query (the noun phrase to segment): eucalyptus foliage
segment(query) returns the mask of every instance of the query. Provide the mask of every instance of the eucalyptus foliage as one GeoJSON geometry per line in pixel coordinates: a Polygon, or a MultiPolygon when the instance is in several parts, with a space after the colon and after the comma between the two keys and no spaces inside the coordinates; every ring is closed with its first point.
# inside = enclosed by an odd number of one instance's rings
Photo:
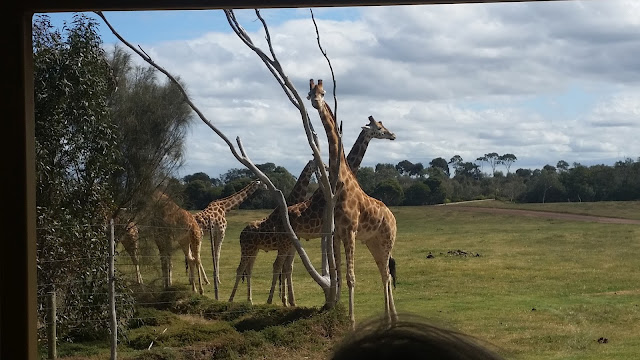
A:
{"type": "MultiPolygon", "coordinates": [[[[43,322],[47,293],[55,290],[58,301],[58,332],[64,336],[99,336],[108,330],[108,256],[109,233],[108,221],[117,209],[110,180],[113,173],[121,171],[116,126],[111,120],[107,102],[116,87],[94,21],[82,15],[76,15],[71,24],[65,26],[61,31],[53,28],[47,16],[36,17],[33,26],[34,76],[35,99],[37,239],[38,313],[43,322]]],[[[128,298],[124,295],[118,299],[122,317],[126,317],[128,298]]]]}

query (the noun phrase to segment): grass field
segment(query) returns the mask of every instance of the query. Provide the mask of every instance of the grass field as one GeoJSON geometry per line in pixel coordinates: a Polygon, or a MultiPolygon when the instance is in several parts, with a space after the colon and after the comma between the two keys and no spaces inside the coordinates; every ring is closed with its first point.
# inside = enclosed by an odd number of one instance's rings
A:
{"type": "Polygon", "coordinates": [[[552,203],[514,203],[499,201],[475,201],[456,204],[456,206],[491,207],[510,209],[516,209],[567,213],[585,215],[600,216],[629,219],[640,220],[640,201],[614,202],[574,202],[552,203]]]}
{"type": "MultiPolygon", "coordinates": [[[[567,221],[456,211],[455,206],[401,207],[392,209],[398,221],[398,237],[394,250],[398,268],[398,283],[394,294],[399,313],[418,314],[437,324],[465,332],[496,346],[501,354],[510,359],[637,359],[640,352],[640,276],[640,226],[567,221]],[[460,250],[476,256],[462,256],[460,250]]],[[[379,276],[372,258],[363,244],[358,244],[356,250],[355,314],[358,321],[380,314],[383,309],[383,295],[379,276]]],[[[250,221],[263,217],[268,211],[236,211],[229,213],[229,225],[221,256],[221,301],[227,301],[235,279],[235,270],[240,257],[238,239],[240,230],[250,221]]],[[[525,205],[521,208],[551,211],[576,211],[586,214],[639,218],[640,202],[622,203],[525,205]]],[[[323,303],[323,291],[311,280],[298,259],[294,268],[294,282],[298,306],[320,307],[323,303]]],[[[276,254],[260,252],[252,277],[254,304],[265,304],[271,280],[271,265],[276,254]]],[[[174,260],[174,282],[186,284],[182,254],[177,251],[174,260]]],[[[159,276],[158,259],[143,267],[143,275],[147,283],[159,276]]],[[[209,240],[206,236],[203,246],[203,262],[209,276],[213,273],[209,240]]],[[[303,242],[315,265],[319,263],[319,240],[303,242]]],[[[246,300],[246,286],[240,286],[235,302],[246,300]]],[[[519,206],[486,201],[475,206],[519,206]]],[[[313,358],[322,358],[329,347],[323,346],[313,358]]],[[[213,287],[205,287],[206,296],[213,297],[213,287]]],[[[123,268],[129,258],[120,258],[123,268]]],[[[341,301],[348,299],[345,291],[341,301]]]]}

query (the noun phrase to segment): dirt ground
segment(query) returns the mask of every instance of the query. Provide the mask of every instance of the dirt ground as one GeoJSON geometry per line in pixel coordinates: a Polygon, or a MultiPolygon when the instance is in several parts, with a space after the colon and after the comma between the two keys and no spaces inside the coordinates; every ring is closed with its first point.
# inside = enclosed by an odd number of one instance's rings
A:
{"type": "Polygon", "coordinates": [[[449,205],[445,207],[449,210],[454,209],[460,211],[476,212],[498,214],[504,215],[523,216],[576,221],[595,222],[599,223],[618,224],[640,224],[640,220],[627,219],[604,217],[595,216],[553,212],[512,209],[489,208],[464,206],[449,205]]]}

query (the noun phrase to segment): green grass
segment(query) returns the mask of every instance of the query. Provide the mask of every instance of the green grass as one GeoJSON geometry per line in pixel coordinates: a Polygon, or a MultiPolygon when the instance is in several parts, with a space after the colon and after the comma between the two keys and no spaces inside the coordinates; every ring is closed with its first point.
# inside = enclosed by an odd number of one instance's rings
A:
{"type": "MultiPolygon", "coordinates": [[[[463,212],[444,206],[434,207],[400,207],[392,209],[398,221],[398,236],[394,251],[398,269],[398,283],[394,293],[397,308],[400,313],[418,314],[437,324],[465,332],[494,345],[509,359],[636,359],[640,351],[640,254],[640,226],[605,224],[463,212]],[[450,250],[463,250],[481,256],[469,257],[449,255],[450,250]],[[608,338],[607,344],[598,343],[598,338],[608,338]]],[[[221,256],[221,302],[213,301],[203,308],[195,303],[186,308],[205,315],[205,321],[221,321],[206,315],[206,306],[222,314],[235,279],[235,270],[240,257],[238,239],[239,232],[246,223],[264,216],[268,211],[236,211],[229,213],[229,225],[221,256]]],[[[380,314],[383,309],[383,296],[378,271],[364,244],[356,243],[355,315],[358,321],[380,314]]],[[[263,352],[280,355],[282,351],[292,358],[308,356],[322,358],[331,346],[314,344],[305,339],[290,348],[282,346],[297,336],[288,323],[279,328],[254,326],[253,341],[263,352]]],[[[536,208],[562,212],[563,206],[590,214],[638,218],[639,202],[620,203],[546,204],[536,208]]],[[[297,305],[313,309],[323,305],[323,292],[308,275],[297,258],[294,273],[297,305]]],[[[276,254],[260,252],[254,268],[252,281],[254,304],[266,303],[271,280],[271,265],[276,254]]],[[[182,253],[176,251],[174,259],[175,283],[186,284],[182,253]]],[[[315,265],[319,263],[319,240],[302,242],[315,265]]],[[[156,259],[142,269],[147,284],[159,276],[156,259]]],[[[209,277],[212,273],[209,241],[206,236],[203,245],[203,262],[209,277]]],[[[247,288],[241,283],[233,306],[251,310],[244,302],[247,288]]],[[[234,344],[234,333],[223,325],[207,330],[212,334],[222,333],[234,344]]],[[[213,289],[211,284],[205,288],[206,297],[213,298],[213,289]]],[[[255,320],[246,320],[247,324],[265,322],[259,315],[255,320]]],[[[125,272],[128,257],[118,260],[125,272]]],[[[240,320],[231,318],[226,323],[232,327],[240,320]]],[[[346,302],[348,296],[343,291],[342,302],[346,302]]],[[[177,306],[174,311],[185,312],[177,306]]]]}
{"type": "Polygon", "coordinates": [[[581,202],[543,203],[515,203],[499,201],[477,201],[475,202],[467,202],[456,204],[457,206],[489,207],[494,208],[517,209],[566,213],[609,217],[629,219],[640,220],[640,201],[614,202],[615,201],[605,202],[581,202]]]}
{"type": "MultiPolygon", "coordinates": [[[[288,354],[287,358],[298,359],[304,358],[317,359],[325,358],[333,343],[344,335],[348,326],[345,307],[339,306],[329,311],[302,307],[288,308],[271,305],[248,306],[244,304],[232,304],[220,302],[192,293],[184,284],[162,292],[136,294],[137,300],[142,303],[156,302],[157,308],[139,307],[126,332],[119,336],[120,342],[118,349],[119,358],[135,360],[152,359],[238,359],[273,358],[288,354]]],[[[60,343],[59,348],[60,358],[71,354],[73,359],[104,359],[109,357],[109,345],[107,339],[86,344],[60,343]]],[[[41,348],[41,357],[45,358],[46,350],[41,348]]]]}

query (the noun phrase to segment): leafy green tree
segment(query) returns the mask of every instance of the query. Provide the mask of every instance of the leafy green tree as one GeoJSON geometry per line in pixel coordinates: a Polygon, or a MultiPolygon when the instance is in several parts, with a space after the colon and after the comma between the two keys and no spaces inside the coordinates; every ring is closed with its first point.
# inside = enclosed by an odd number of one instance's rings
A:
{"type": "Polygon", "coordinates": [[[561,171],[568,171],[570,165],[569,164],[569,163],[563,160],[561,160],[557,162],[556,168],[561,171]]]}
{"type": "Polygon", "coordinates": [[[193,174],[184,176],[183,179],[185,183],[188,183],[197,180],[203,181],[211,183],[211,178],[207,174],[202,172],[198,172],[193,174]]]}
{"type": "Polygon", "coordinates": [[[456,169],[455,178],[467,178],[476,180],[480,180],[482,177],[482,173],[480,170],[479,166],[471,162],[461,162],[456,165],[456,169]]]}
{"type": "Polygon", "coordinates": [[[118,207],[127,207],[126,217],[142,221],[139,217],[150,198],[153,191],[166,182],[179,168],[183,162],[183,152],[187,129],[192,119],[192,113],[177,86],[167,80],[162,82],[157,79],[157,71],[152,67],[134,66],[130,53],[116,45],[108,55],[108,61],[113,72],[117,89],[110,97],[109,108],[116,130],[121,157],[120,161],[121,169],[112,173],[111,182],[114,186],[118,207]]]}
{"type": "Polygon", "coordinates": [[[454,170],[454,174],[457,174],[461,165],[464,161],[462,157],[459,155],[455,155],[449,160],[448,164],[452,165],[452,166],[454,170]]]}
{"type": "Polygon", "coordinates": [[[580,165],[570,169],[562,174],[561,180],[567,192],[567,196],[573,201],[592,201],[595,193],[591,185],[590,172],[589,168],[580,165]]]}
{"type": "Polygon", "coordinates": [[[500,156],[499,157],[499,162],[505,166],[508,175],[510,172],[510,167],[511,167],[513,163],[517,161],[517,157],[513,154],[508,153],[500,156]]]}
{"type": "Polygon", "coordinates": [[[399,174],[406,176],[409,176],[414,166],[415,165],[411,162],[407,160],[403,160],[398,163],[395,167],[399,174]]]}
{"type": "Polygon", "coordinates": [[[367,194],[371,195],[374,190],[376,185],[375,172],[372,167],[360,167],[356,175],[358,181],[361,187],[367,194]]]}
{"type": "Polygon", "coordinates": [[[254,176],[250,170],[246,168],[232,168],[225,173],[220,176],[220,179],[223,184],[227,184],[239,179],[250,178],[254,176]]]}
{"type": "Polygon", "coordinates": [[[376,165],[375,170],[376,185],[377,185],[388,180],[393,180],[393,179],[397,180],[400,176],[400,174],[397,170],[393,164],[380,163],[376,165]]]}
{"type": "Polygon", "coordinates": [[[187,183],[184,189],[184,198],[183,207],[194,210],[202,210],[212,201],[218,198],[222,197],[222,187],[214,187],[210,182],[199,179],[187,183]]]}
{"type": "Polygon", "coordinates": [[[513,202],[520,199],[523,195],[526,190],[526,188],[523,177],[512,174],[507,174],[506,179],[502,187],[505,194],[508,197],[509,201],[513,202]]]}
{"type": "Polygon", "coordinates": [[[545,165],[542,170],[534,170],[531,181],[527,183],[526,201],[531,202],[541,202],[566,201],[564,185],[560,182],[559,177],[553,166],[545,165]]]}
{"type": "MultiPolygon", "coordinates": [[[[270,178],[275,187],[281,190],[285,194],[289,194],[296,182],[296,179],[286,168],[270,163],[258,164],[256,165],[262,172],[270,178]]],[[[245,187],[254,177],[253,173],[247,169],[234,168],[227,171],[225,174],[221,175],[221,179],[225,182],[222,192],[222,197],[229,196],[245,187]]],[[[240,209],[276,208],[277,204],[272,195],[267,191],[257,191],[241,204],[240,209]]]]}
{"type": "Polygon", "coordinates": [[[606,201],[613,200],[613,194],[618,184],[616,177],[615,168],[611,166],[601,165],[595,165],[590,168],[590,183],[593,190],[593,201],[606,201]]]}
{"type": "Polygon", "coordinates": [[[431,177],[424,180],[424,184],[425,184],[430,188],[430,192],[428,200],[428,204],[439,204],[444,203],[449,196],[450,192],[449,188],[447,184],[449,180],[448,178],[438,177],[431,177]]]}
{"type": "Polygon", "coordinates": [[[409,187],[404,193],[405,197],[404,201],[404,205],[408,205],[412,206],[419,205],[424,205],[428,203],[431,194],[431,190],[428,185],[422,182],[416,182],[409,187]]]}
{"type": "MultiPolygon", "coordinates": [[[[281,190],[285,194],[289,194],[296,182],[296,178],[285,168],[281,166],[277,166],[272,163],[267,163],[265,164],[257,165],[271,180],[275,187],[281,190]]],[[[263,208],[274,209],[278,204],[269,191],[257,191],[240,206],[243,208],[253,208],[251,209],[263,208]]]]}
{"type": "Polygon", "coordinates": [[[616,178],[617,178],[615,191],[612,195],[615,200],[636,200],[640,199],[640,157],[637,162],[630,158],[628,158],[623,161],[618,161],[613,165],[616,172],[616,178]]]}
{"type": "Polygon", "coordinates": [[[436,158],[434,158],[429,164],[431,169],[432,168],[436,168],[442,170],[447,176],[448,178],[450,175],[450,171],[449,166],[447,162],[444,158],[440,157],[436,158]]]}
{"type": "Polygon", "coordinates": [[[410,170],[409,175],[413,177],[421,177],[426,173],[424,167],[424,166],[422,163],[418,162],[417,164],[416,162],[410,170]]]}
{"type": "MultiPolygon", "coordinates": [[[[109,311],[105,275],[108,269],[108,219],[119,209],[111,179],[113,173],[122,172],[121,162],[122,150],[119,146],[117,127],[110,116],[108,102],[115,88],[111,70],[105,56],[95,21],[77,14],[72,23],[61,32],[53,28],[47,15],[34,17],[33,33],[36,157],[37,261],[39,316],[44,317],[46,293],[55,290],[60,300],[58,314],[59,320],[58,333],[63,339],[78,336],[79,329],[85,330],[85,336],[102,337],[106,335],[109,311]]],[[[119,314],[124,320],[133,308],[126,306],[132,302],[119,283],[115,283],[121,293],[119,314]]]]}
{"type": "Polygon", "coordinates": [[[520,168],[516,170],[516,175],[522,178],[526,181],[527,180],[532,176],[533,172],[529,169],[526,169],[520,168]]]}
{"type": "Polygon", "coordinates": [[[401,204],[403,200],[404,196],[403,190],[399,183],[397,179],[387,179],[377,185],[373,192],[371,196],[380,200],[388,206],[395,206],[401,204]]]}

